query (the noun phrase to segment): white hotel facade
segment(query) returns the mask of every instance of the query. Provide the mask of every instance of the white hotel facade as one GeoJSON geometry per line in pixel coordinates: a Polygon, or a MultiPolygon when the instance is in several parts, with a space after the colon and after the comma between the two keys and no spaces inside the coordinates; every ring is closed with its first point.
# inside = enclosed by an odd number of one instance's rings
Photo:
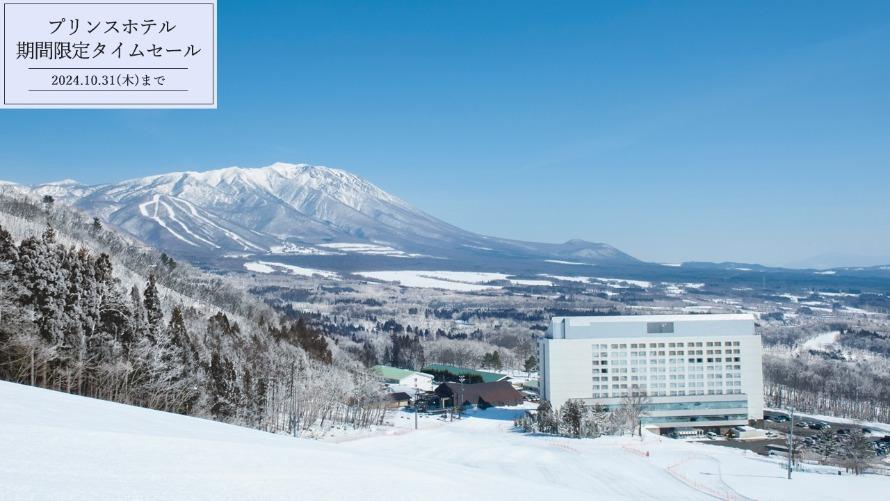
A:
{"type": "Polygon", "coordinates": [[[762,349],[760,336],[755,333],[753,316],[748,314],[716,315],[652,315],[630,316],[553,317],[547,334],[539,344],[540,397],[550,401],[556,410],[569,399],[579,399],[587,405],[600,404],[608,408],[616,408],[624,396],[644,392],[650,398],[642,425],[661,428],[725,428],[763,419],[762,349]]]}

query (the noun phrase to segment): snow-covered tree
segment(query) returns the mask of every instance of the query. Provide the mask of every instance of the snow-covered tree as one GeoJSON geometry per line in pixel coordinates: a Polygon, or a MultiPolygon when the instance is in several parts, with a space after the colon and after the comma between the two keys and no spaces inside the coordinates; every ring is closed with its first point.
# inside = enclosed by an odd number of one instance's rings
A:
{"type": "Polygon", "coordinates": [[[567,435],[578,438],[581,438],[582,427],[585,411],[583,403],[579,400],[571,399],[564,403],[560,410],[560,427],[567,435]]]}

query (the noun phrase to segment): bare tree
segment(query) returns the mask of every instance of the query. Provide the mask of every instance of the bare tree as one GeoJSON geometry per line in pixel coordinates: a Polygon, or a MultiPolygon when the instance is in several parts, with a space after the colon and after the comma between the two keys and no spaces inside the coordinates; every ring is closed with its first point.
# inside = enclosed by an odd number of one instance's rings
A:
{"type": "Polygon", "coordinates": [[[847,467],[855,474],[861,474],[868,465],[874,456],[874,452],[871,443],[864,435],[861,430],[853,430],[842,440],[840,449],[847,467]]]}
{"type": "Polygon", "coordinates": [[[644,416],[648,414],[647,409],[652,400],[645,391],[635,391],[623,397],[620,402],[619,407],[613,414],[617,425],[624,430],[630,431],[632,435],[639,427],[641,433],[641,421],[644,416]]]}

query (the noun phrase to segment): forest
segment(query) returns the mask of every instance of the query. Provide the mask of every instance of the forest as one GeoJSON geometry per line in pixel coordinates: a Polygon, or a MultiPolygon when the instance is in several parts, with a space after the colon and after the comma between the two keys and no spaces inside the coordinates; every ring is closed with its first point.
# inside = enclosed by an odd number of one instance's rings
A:
{"type": "Polygon", "coordinates": [[[386,402],[376,377],[301,318],[286,319],[267,306],[226,283],[154,251],[141,247],[102,227],[101,223],[51,205],[5,195],[0,196],[0,379],[165,411],[210,418],[271,431],[298,434],[333,426],[365,427],[382,422],[386,402]]]}

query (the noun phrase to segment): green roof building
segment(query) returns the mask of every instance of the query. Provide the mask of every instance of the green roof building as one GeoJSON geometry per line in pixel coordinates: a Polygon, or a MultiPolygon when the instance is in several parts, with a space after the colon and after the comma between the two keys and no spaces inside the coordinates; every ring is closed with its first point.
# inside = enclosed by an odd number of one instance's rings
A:
{"type": "Polygon", "coordinates": [[[481,371],[473,369],[459,367],[447,364],[428,364],[422,370],[433,373],[448,373],[455,377],[466,376],[476,376],[480,377],[483,383],[490,383],[510,379],[505,375],[491,372],[481,371]]]}
{"type": "Polygon", "coordinates": [[[416,386],[420,389],[426,391],[431,391],[433,387],[432,384],[435,376],[421,372],[382,365],[373,366],[371,370],[387,383],[409,388],[416,386]]]}

